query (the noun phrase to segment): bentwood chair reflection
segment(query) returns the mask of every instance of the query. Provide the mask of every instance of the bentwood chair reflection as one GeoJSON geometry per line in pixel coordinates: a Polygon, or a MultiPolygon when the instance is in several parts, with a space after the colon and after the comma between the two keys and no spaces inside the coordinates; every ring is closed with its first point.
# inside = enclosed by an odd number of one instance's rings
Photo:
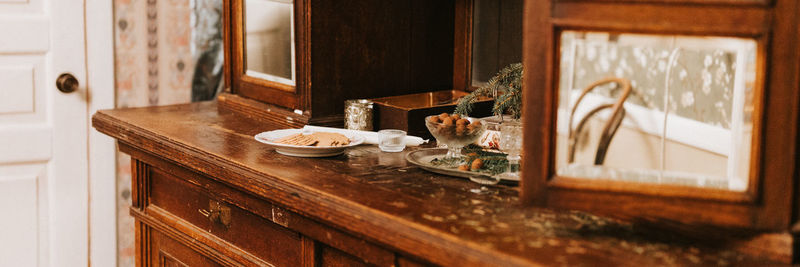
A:
{"type": "Polygon", "coordinates": [[[611,108],[613,113],[602,129],[601,135],[594,161],[594,165],[602,165],[610,143],[625,116],[624,102],[630,94],[632,89],[630,83],[627,79],[612,77],[596,81],[585,88],[577,99],[571,111],[569,118],[568,146],[569,148],[568,163],[574,162],[575,152],[580,134],[587,122],[600,111],[606,109],[611,108]],[[599,86],[609,83],[616,83],[622,86],[622,93],[614,104],[604,104],[591,109],[578,123],[574,131],[572,127],[572,122],[579,105],[586,94],[599,86]]]}

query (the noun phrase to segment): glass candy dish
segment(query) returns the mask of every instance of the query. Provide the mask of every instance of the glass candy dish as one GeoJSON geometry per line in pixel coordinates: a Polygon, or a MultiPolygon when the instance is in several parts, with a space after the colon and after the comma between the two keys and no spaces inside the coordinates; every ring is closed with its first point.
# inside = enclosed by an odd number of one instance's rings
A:
{"type": "Polygon", "coordinates": [[[437,141],[437,144],[443,144],[447,146],[448,150],[445,158],[459,158],[461,150],[464,146],[475,142],[483,133],[486,129],[486,124],[481,120],[474,118],[456,116],[458,119],[448,116],[444,118],[446,114],[435,116],[429,116],[425,118],[425,124],[427,128],[437,141]]]}

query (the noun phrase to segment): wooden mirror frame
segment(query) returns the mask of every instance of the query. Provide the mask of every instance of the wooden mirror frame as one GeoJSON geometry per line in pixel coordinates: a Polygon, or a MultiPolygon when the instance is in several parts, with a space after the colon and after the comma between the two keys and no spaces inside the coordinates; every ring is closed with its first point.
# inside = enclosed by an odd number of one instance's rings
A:
{"type": "Polygon", "coordinates": [[[310,94],[311,90],[310,73],[311,64],[310,57],[310,46],[308,40],[311,32],[310,25],[310,5],[309,0],[294,0],[294,19],[295,73],[295,86],[265,80],[245,75],[245,60],[244,24],[246,15],[243,9],[245,0],[225,0],[223,6],[226,13],[224,17],[229,19],[223,20],[224,35],[226,44],[231,44],[230,49],[225,49],[231,53],[225,56],[225,60],[229,70],[229,80],[231,87],[231,93],[270,104],[274,104],[291,109],[300,110],[308,110],[311,104],[310,94]]]}
{"type": "Polygon", "coordinates": [[[799,35],[797,14],[800,4],[794,0],[755,0],[747,1],[725,0],[631,0],[613,1],[553,0],[549,1],[527,1],[525,6],[523,55],[525,72],[523,119],[525,140],[523,146],[523,178],[521,184],[521,198],[524,202],[549,207],[583,210],[625,219],[682,225],[726,227],[788,232],[798,221],[797,149],[800,71],[799,35]],[[557,176],[555,170],[555,126],[557,110],[558,70],[560,33],[564,30],[579,30],[658,34],[707,35],[753,38],[758,42],[755,112],[751,162],[751,178],[746,193],[673,185],[656,185],[615,181],[592,181],[557,176]]]}
{"type": "Polygon", "coordinates": [[[303,0],[294,0],[296,86],[292,87],[256,79],[247,79],[244,68],[244,44],[242,36],[244,18],[242,0],[223,0],[223,30],[226,56],[225,67],[227,90],[217,97],[221,109],[233,111],[258,120],[269,121],[293,127],[301,127],[307,124],[341,127],[343,123],[343,104],[346,99],[374,98],[452,89],[454,41],[454,9],[456,0],[446,1],[414,1],[412,6],[404,2],[362,0],[353,3],[357,8],[332,2],[303,0]],[[397,37],[406,35],[421,37],[402,39],[398,41],[397,37]]]}
{"type": "MultiPolygon", "coordinates": [[[[480,86],[473,85],[473,50],[474,32],[475,0],[455,0],[454,29],[454,45],[453,78],[453,90],[473,91],[480,86]]],[[[521,1],[523,5],[525,1],[521,1]]],[[[500,69],[495,70],[500,72],[500,69]]]]}
{"type": "Polygon", "coordinates": [[[454,47],[453,82],[453,90],[472,91],[474,88],[471,83],[472,77],[472,64],[473,18],[474,0],[455,0],[454,27],[454,47]]]}
{"type": "MultiPolygon", "coordinates": [[[[308,99],[311,90],[310,85],[311,54],[308,42],[310,38],[311,13],[309,0],[295,0],[294,16],[295,30],[295,59],[296,85],[292,86],[258,79],[244,75],[245,71],[243,29],[244,16],[242,0],[223,0],[223,7],[224,12],[223,33],[226,45],[231,43],[230,48],[225,48],[225,68],[226,84],[231,86],[231,93],[272,104],[283,105],[290,103],[298,109],[307,110],[310,105],[310,100],[297,101],[302,98],[308,99]]],[[[472,86],[472,60],[473,24],[474,0],[454,0],[453,73],[453,90],[471,91],[478,87],[472,86]]]]}

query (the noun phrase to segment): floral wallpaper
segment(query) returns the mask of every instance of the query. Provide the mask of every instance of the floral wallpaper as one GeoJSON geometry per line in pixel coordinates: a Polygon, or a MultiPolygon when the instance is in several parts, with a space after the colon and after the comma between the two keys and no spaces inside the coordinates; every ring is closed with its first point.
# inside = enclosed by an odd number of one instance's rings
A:
{"type": "MultiPolygon", "coordinates": [[[[210,31],[206,17],[200,17],[195,14],[203,14],[202,10],[221,8],[221,0],[114,0],[115,40],[116,104],[118,108],[176,104],[190,102],[192,91],[192,79],[198,54],[204,47],[203,32],[210,31]]],[[[133,218],[128,214],[131,203],[131,184],[130,157],[118,152],[117,161],[117,178],[118,192],[117,197],[118,229],[118,266],[134,266],[135,250],[134,244],[135,238],[133,218]]]]}
{"type": "MultiPolygon", "coordinates": [[[[731,126],[735,74],[742,73],[749,82],[743,90],[751,92],[755,72],[751,70],[737,71],[737,59],[748,61],[743,65],[754,67],[755,57],[755,41],[734,38],[716,38],[623,34],[565,32],[562,37],[562,70],[572,74],[561,80],[562,89],[571,85],[571,90],[580,90],[594,81],[611,76],[621,77],[630,79],[634,91],[627,102],[664,112],[665,99],[668,99],[669,113],[727,129],[731,126]],[[668,71],[670,88],[667,93],[665,87],[668,71]]],[[[605,90],[592,91],[609,97],[617,94],[611,86],[606,86],[605,90]]]]}

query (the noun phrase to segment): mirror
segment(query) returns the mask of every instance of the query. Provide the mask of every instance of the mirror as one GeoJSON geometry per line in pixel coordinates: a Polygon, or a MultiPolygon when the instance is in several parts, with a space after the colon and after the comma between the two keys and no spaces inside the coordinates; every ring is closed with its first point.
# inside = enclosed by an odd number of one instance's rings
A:
{"type": "Polygon", "coordinates": [[[510,64],[522,62],[522,20],[523,0],[506,0],[502,1],[490,0],[475,0],[473,5],[472,76],[471,86],[478,87],[483,85],[500,70],[510,64]]]}
{"type": "Polygon", "coordinates": [[[760,98],[756,92],[757,44],[756,40],[727,37],[713,37],[572,31],[563,31],[560,37],[560,74],[558,84],[558,105],[555,165],[557,175],[582,179],[606,179],[629,182],[667,184],[740,191],[746,191],[749,183],[753,137],[753,118],[758,116],[755,106],[756,99],[760,98]]]}
{"type": "Polygon", "coordinates": [[[295,56],[293,0],[245,0],[243,9],[244,17],[244,47],[245,75],[265,80],[295,86],[295,56]]]}

